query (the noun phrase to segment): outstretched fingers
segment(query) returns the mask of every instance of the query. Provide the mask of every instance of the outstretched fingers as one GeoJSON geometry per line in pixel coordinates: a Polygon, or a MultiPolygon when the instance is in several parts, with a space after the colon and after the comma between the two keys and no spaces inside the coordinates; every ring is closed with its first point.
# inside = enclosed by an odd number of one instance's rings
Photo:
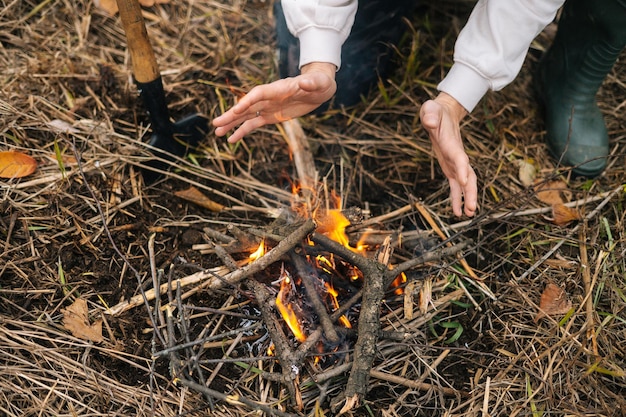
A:
{"type": "Polygon", "coordinates": [[[442,93],[436,100],[430,100],[424,103],[420,110],[420,117],[422,124],[429,134],[436,157],[450,185],[450,196],[452,208],[455,215],[461,216],[464,210],[466,215],[473,216],[477,208],[477,179],[475,173],[470,164],[469,159],[464,149],[460,132],[460,122],[466,112],[453,98],[442,93]]]}

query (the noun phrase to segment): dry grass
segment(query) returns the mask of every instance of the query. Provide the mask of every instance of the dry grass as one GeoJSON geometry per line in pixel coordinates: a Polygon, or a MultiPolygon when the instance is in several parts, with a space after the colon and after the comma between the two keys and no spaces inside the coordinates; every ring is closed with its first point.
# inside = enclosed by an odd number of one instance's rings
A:
{"type": "MultiPolygon", "coordinates": [[[[532,92],[532,71],[541,52],[549,43],[549,30],[537,39],[518,79],[501,93],[489,94],[463,127],[469,154],[480,178],[481,210],[476,220],[454,219],[449,208],[446,186],[417,117],[418,104],[435,93],[435,85],[450,64],[454,38],[471,5],[466,2],[434,2],[422,6],[398,55],[398,69],[390,83],[356,108],[301,119],[326,185],[340,194],[346,206],[369,207],[374,216],[381,216],[420,200],[437,224],[456,240],[469,237],[475,242],[466,259],[496,299],[492,299],[458,263],[439,263],[420,269],[415,276],[433,278],[434,307],[412,320],[405,319],[401,299],[390,297],[382,307],[384,330],[408,332],[412,338],[402,341],[383,340],[372,375],[370,401],[354,415],[417,416],[625,415],[626,277],[623,196],[626,90],[626,68],[623,58],[608,77],[598,97],[612,138],[612,156],[607,173],[592,182],[569,178],[567,170],[557,171],[543,146],[541,119],[532,92]],[[534,160],[541,178],[563,177],[585,220],[558,227],[550,220],[551,213],[519,179],[517,160],[534,160]],[[551,281],[564,287],[574,306],[573,314],[534,321],[543,287],[551,281]],[[450,339],[460,326],[464,333],[450,339]]],[[[161,183],[143,187],[138,168],[152,155],[141,140],[149,122],[131,82],[129,60],[119,20],[101,14],[89,0],[4,1],[0,13],[0,149],[24,151],[39,160],[39,169],[31,178],[0,181],[0,416],[206,415],[211,400],[197,389],[173,385],[166,358],[152,355],[167,347],[155,333],[144,305],[113,318],[102,311],[132,296],[153,286],[153,270],[176,279],[219,264],[219,259],[192,249],[203,241],[203,228],[225,232],[228,225],[262,227],[272,220],[271,215],[292,201],[290,179],[296,175],[279,129],[269,126],[234,147],[212,136],[161,183]],[[92,318],[104,318],[105,343],[94,344],[72,337],[62,326],[61,313],[77,296],[88,300],[92,318]],[[214,214],[179,200],[172,192],[193,185],[229,208],[214,214]],[[60,121],[72,131],[58,131],[60,121]]],[[[271,7],[268,2],[193,1],[155,6],[145,10],[174,120],[196,110],[212,118],[254,85],[275,79],[271,7]]],[[[200,365],[215,392],[236,395],[296,414],[280,384],[261,378],[247,363],[269,372],[275,364],[241,341],[242,318],[215,310],[249,314],[244,291],[199,292],[187,300],[183,319],[177,318],[178,343],[204,336],[233,341],[232,349],[219,345],[201,350],[200,365]]],[[[345,386],[345,372],[318,383],[306,374],[301,379],[306,415],[332,415],[331,404],[345,386]]],[[[417,210],[386,217],[380,228],[401,232],[422,228],[432,235],[432,226],[417,210]]],[[[217,400],[211,416],[252,415],[249,405],[217,400]]],[[[195,350],[182,350],[181,358],[190,362],[195,350]]]]}

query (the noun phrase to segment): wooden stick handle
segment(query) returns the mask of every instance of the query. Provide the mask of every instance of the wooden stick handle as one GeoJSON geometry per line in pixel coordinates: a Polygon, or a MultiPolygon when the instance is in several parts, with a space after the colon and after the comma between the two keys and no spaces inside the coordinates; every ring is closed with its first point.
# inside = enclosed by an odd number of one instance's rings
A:
{"type": "Polygon", "coordinates": [[[138,0],[116,0],[118,7],[120,16],[126,37],[129,50],[130,51],[134,77],[137,82],[144,83],[150,82],[160,77],[160,73],[153,49],[152,49],[138,0]]]}

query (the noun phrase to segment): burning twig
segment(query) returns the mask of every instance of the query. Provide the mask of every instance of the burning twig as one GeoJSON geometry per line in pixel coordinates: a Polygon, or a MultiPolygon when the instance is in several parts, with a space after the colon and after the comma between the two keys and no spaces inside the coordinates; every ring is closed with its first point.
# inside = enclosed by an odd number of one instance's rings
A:
{"type": "MultiPolygon", "coordinates": [[[[203,283],[183,295],[183,299],[187,298],[202,289],[219,289],[226,285],[234,285],[246,278],[254,274],[263,270],[276,261],[302,241],[306,236],[314,230],[316,226],[314,221],[309,219],[305,222],[289,236],[278,243],[274,248],[258,259],[243,267],[223,275],[219,274],[229,269],[222,267],[215,268],[203,271],[173,281],[174,287],[179,286],[183,287],[192,284],[203,283]]],[[[123,301],[105,312],[112,315],[118,315],[143,303],[153,300],[157,296],[157,292],[154,288],[144,294],[132,297],[129,301],[123,301]]],[[[158,294],[164,294],[168,288],[168,284],[162,284],[158,290],[158,294]]]]}
{"type": "Polygon", "coordinates": [[[317,183],[317,172],[314,161],[307,138],[300,124],[298,119],[292,119],[282,123],[279,128],[285,139],[293,156],[294,164],[302,187],[305,194],[305,196],[312,191],[317,183]]]}
{"type": "Polygon", "coordinates": [[[281,365],[283,379],[283,383],[287,388],[294,402],[298,409],[302,409],[302,400],[298,385],[300,368],[300,362],[296,361],[286,336],[281,326],[276,319],[273,308],[275,303],[266,287],[252,278],[247,283],[253,290],[267,329],[272,341],[275,346],[276,355],[281,365]]]}
{"type": "Polygon", "coordinates": [[[314,280],[316,279],[311,273],[309,264],[300,256],[292,252],[290,257],[305,287],[308,298],[319,318],[324,334],[329,341],[336,344],[339,340],[339,337],[334,327],[333,322],[328,314],[316,288],[314,280]]]}
{"type": "Polygon", "coordinates": [[[380,306],[385,290],[385,271],[389,262],[392,250],[389,237],[381,248],[376,260],[370,260],[366,258],[363,267],[359,267],[364,277],[363,295],[358,325],[358,338],[354,348],[354,361],[346,387],[345,394],[345,402],[339,414],[346,412],[358,406],[367,392],[369,377],[376,351],[376,346],[380,329],[380,306]]]}
{"type": "MultiPolygon", "coordinates": [[[[364,275],[364,288],[342,305],[342,312],[362,297],[361,311],[359,318],[358,337],[354,350],[354,359],[345,392],[345,402],[339,414],[346,412],[358,406],[361,400],[367,392],[368,382],[374,357],[376,353],[376,343],[380,334],[380,305],[384,292],[395,278],[401,273],[421,264],[442,259],[447,256],[457,254],[469,246],[470,242],[464,242],[426,253],[420,257],[404,262],[392,270],[387,267],[391,251],[389,236],[386,240],[386,245],[383,245],[377,260],[371,260],[351,251],[340,244],[317,233],[313,233],[311,238],[314,242],[323,246],[336,255],[343,258],[359,268],[364,275]]],[[[335,319],[340,310],[331,315],[331,319],[335,319]]]]}
{"type": "MultiPolygon", "coordinates": [[[[270,265],[277,261],[284,255],[299,244],[308,235],[316,229],[316,224],[314,220],[308,219],[290,235],[282,240],[273,248],[264,255],[249,264],[226,275],[217,277],[210,275],[211,279],[205,282],[196,288],[196,291],[207,288],[210,289],[219,289],[226,285],[234,285],[247,278],[265,269],[270,265]]],[[[205,275],[204,271],[193,275],[205,275]]]]}

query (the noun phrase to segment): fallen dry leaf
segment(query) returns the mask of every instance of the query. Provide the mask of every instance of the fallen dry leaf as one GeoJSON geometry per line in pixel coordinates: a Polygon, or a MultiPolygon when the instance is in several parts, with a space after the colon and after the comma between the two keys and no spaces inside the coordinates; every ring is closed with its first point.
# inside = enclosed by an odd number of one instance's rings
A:
{"type": "MultiPolygon", "coordinates": [[[[95,5],[100,9],[110,15],[114,15],[118,12],[118,8],[116,0],[94,0],[95,5]]],[[[155,4],[166,4],[170,2],[170,0],[139,0],[140,5],[144,7],[151,7],[155,4]]]]}
{"type": "Polygon", "coordinates": [[[60,311],[63,313],[63,324],[65,328],[71,332],[73,336],[85,340],[91,341],[96,343],[104,341],[102,334],[102,320],[99,320],[90,325],[89,323],[87,302],[80,298],[67,308],[60,311]]]}
{"type": "Polygon", "coordinates": [[[563,226],[568,224],[573,221],[581,219],[581,215],[578,210],[568,207],[562,204],[554,204],[552,207],[552,222],[559,226],[563,226]]]}
{"type": "Polygon", "coordinates": [[[542,180],[537,180],[535,183],[535,194],[538,200],[549,205],[559,204],[563,204],[571,199],[571,192],[569,191],[566,183],[558,180],[545,182],[542,180]]]}
{"type": "Polygon", "coordinates": [[[572,304],[563,288],[553,283],[548,283],[541,296],[539,308],[540,309],[534,319],[536,324],[542,317],[564,314],[571,310],[572,304]]]}
{"type": "Polygon", "coordinates": [[[59,133],[76,134],[80,132],[77,128],[73,127],[73,125],[65,121],[59,119],[55,119],[45,124],[54,132],[59,133]]]}
{"type": "Polygon", "coordinates": [[[517,161],[519,168],[518,176],[522,184],[527,187],[531,186],[534,182],[536,178],[537,170],[535,166],[531,160],[520,160],[517,161]]]}
{"type": "Polygon", "coordinates": [[[38,163],[31,157],[20,152],[12,151],[0,152],[0,178],[19,178],[27,176],[35,172],[38,163]]]}
{"type": "Polygon", "coordinates": [[[224,206],[212,200],[195,187],[191,186],[191,187],[185,190],[177,191],[174,194],[178,197],[202,207],[206,208],[214,212],[219,212],[223,210],[224,206]]]}

